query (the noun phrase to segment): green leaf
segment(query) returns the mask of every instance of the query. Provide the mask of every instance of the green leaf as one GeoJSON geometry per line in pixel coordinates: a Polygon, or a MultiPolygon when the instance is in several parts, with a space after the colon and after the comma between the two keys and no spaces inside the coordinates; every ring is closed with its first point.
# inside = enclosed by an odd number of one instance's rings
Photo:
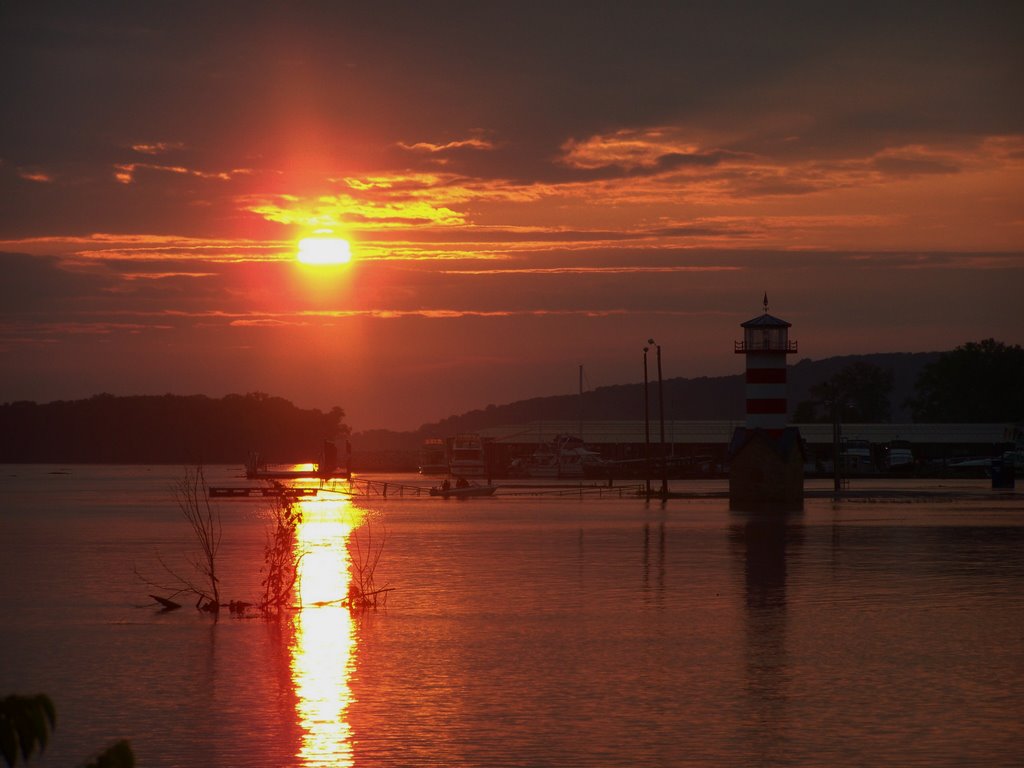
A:
{"type": "Polygon", "coordinates": [[[37,700],[44,712],[49,723],[51,730],[56,727],[56,712],[55,707],[51,699],[46,694],[38,694],[37,700]]]}
{"type": "Polygon", "coordinates": [[[5,717],[0,718],[0,750],[7,766],[13,766],[17,758],[17,752],[18,748],[17,737],[12,722],[5,717]]]}
{"type": "Polygon", "coordinates": [[[109,747],[92,762],[87,765],[86,768],[134,768],[135,763],[133,752],[127,740],[122,740],[109,747]]]}
{"type": "Polygon", "coordinates": [[[26,709],[25,715],[31,723],[31,727],[39,744],[39,748],[40,752],[44,751],[48,740],[48,729],[44,710],[41,703],[36,698],[26,709]]]}
{"type": "Polygon", "coordinates": [[[28,712],[28,706],[23,706],[14,713],[13,721],[23,760],[27,762],[35,747],[37,736],[31,717],[28,712]]]}

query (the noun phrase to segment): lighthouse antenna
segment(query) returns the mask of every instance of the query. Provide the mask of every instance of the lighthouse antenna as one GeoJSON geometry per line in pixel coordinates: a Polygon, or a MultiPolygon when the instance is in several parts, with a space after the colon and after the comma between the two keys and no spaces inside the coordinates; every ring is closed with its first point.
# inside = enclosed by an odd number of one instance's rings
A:
{"type": "Polygon", "coordinates": [[[765,291],[763,301],[764,313],[767,314],[769,306],[768,301],[767,293],[765,291]]]}

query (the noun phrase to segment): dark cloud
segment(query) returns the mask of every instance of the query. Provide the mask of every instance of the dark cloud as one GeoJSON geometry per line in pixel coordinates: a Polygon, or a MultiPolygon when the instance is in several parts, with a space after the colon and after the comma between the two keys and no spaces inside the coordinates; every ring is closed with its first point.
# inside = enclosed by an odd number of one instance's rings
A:
{"type": "Polygon", "coordinates": [[[961,169],[956,165],[948,161],[920,158],[881,157],[874,160],[874,166],[883,172],[898,175],[943,174],[957,173],[961,169]]]}
{"type": "Polygon", "coordinates": [[[387,5],[176,3],[173,7],[147,4],[27,4],[7,6],[1,35],[7,119],[0,131],[0,151],[10,163],[43,165],[88,160],[110,165],[135,141],[181,141],[205,166],[264,164],[280,167],[306,151],[348,167],[384,162],[400,142],[448,143],[484,129],[509,148],[501,153],[458,153],[481,174],[541,178],[563,142],[623,126],[686,122],[707,130],[744,121],[756,130],[730,148],[763,151],[766,134],[755,125],[771,114],[810,114],[814,119],[801,136],[803,149],[860,141],[870,144],[901,131],[1002,133],[1021,130],[1024,117],[1019,91],[1021,6],[1014,3],[952,4],[935,3],[863,4],[845,7],[806,3],[779,6],[736,2],[672,4],[518,4],[514,9],[492,4],[387,5]]]}
{"type": "Polygon", "coordinates": [[[13,318],[31,318],[35,321],[47,320],[57,313],[67,312],[70,302],[79,303],[84,297],[94,297],[103,293],[116,283],[116,278],[101,271],[86,273],[61,267],[59,259],[48,257],[41,257],[18,253],[0,253],[0,317],[13,318]]]}

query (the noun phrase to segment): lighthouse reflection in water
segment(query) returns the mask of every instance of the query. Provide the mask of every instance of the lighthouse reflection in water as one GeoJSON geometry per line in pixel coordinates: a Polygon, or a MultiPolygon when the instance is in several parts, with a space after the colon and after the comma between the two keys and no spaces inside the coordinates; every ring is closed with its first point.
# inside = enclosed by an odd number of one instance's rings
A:
{"type": "Polygon", "coordinates": [[[308,766],[349,766],[353,764],[348,709],[352,700],[349,679],[355,656],[356,633],[352,616],[342,601],[347,596],[350,574],[347,540],[352,530],[360,524],[362,512],[345,500],[300,501],[302,520],[297,529],[296,545],[300,559],[295,592],[300,608],[295,615],[294,641],[291,650],[291,674],[296,696],[297,717],[302,733],[298,757],[300,764],[308,766]]]}

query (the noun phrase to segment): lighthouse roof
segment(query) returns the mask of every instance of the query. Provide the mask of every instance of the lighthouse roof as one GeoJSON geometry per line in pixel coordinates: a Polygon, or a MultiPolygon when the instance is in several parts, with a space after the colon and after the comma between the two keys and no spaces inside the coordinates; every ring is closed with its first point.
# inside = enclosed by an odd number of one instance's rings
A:
{"type": "Polygon", "coordinates": [[[742,328],[790,328],[792,324],[788,322],[771,315],[766,312],[760,316],[740,324],[742,328]]]}

